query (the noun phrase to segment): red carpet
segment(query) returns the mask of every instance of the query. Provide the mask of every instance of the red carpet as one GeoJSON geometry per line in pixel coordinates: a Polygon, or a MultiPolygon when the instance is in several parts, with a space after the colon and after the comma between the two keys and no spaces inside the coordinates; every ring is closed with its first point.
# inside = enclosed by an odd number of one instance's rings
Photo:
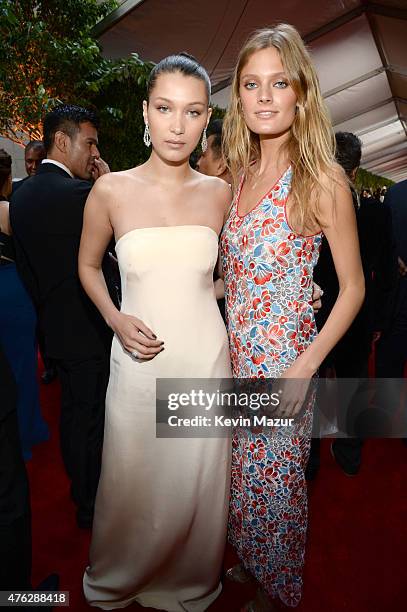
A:
{"type": "MultiPolygon", "coordinates": [[[[322,445],[321,468],[318,477],[309,487],[310,517],[303,600],[297,612],[400,612],[406,608],[407,586],[405,568],[407,545],[407,447],[399,440],[370,440],[364,445],[362,469],[357,477],[349,478],[342,473],[329,453],[329,442],[325,440],[322,445]]],[[[83,571],[86,566],[90,534],[76,528],[74,507],[69,496],[69,487],[60,456],[58,437],[59,387],[57,382],[47,386],[41,385],[43,413],[52,430],[51,440],[35,448],[32,461],[27,464],[31,483],[33,523],[33,583],[36,584],[51,572],[58,572],[61,580],[60,589],[70,591],[70,609],[76,612],[91,610],[84,600],[81,587],[83,571]]],[[[237,611],[253,592],[253,586],[225,584],[224,591],[210,610],[214,612],[237,611]]],[[[228,548],[224,566],[229,566],[235,559],[232,551],[228,548]]],[[[130,606],[127,610],[146,610],[138,606],[130,606]]]]}

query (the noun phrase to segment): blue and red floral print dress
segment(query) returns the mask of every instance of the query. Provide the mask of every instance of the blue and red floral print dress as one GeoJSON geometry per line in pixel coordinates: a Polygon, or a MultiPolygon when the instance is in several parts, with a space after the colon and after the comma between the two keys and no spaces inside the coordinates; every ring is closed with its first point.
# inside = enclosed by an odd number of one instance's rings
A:
{"type": "MultiPolygon", "coordinates": [[[[242,217],[237,214],[241,184],[221,238],[221,252],[225,282],[226,309],[233,374],[235,378],[275,378],[280,376],[308,346],[316,334],[312,305],[312,274],[318,258],[322,234],[304,237],[297,234],[289,226],[286,214],[286,206],[293,171],[289,168],[252,211],[242,217]]],[[[287,606],[297,606],[301,597],[307,518],[307,496],[304,472],[309,452],[312,418],[312,401],[308,406],[307,436],[291,435],[276,429],[271,433],[261,433],[245,428],[235,428],[233,439],[232,476],[229,528],[229,537],[243,563],[272,597],[279,597],[287,606]]]]}

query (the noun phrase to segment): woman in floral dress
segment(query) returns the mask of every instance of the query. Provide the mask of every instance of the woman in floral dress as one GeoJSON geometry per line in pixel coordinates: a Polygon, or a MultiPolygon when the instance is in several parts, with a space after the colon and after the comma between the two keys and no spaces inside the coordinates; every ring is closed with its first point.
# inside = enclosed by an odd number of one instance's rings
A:
{"type": "MultiPolygon", "coordinates": [[[[352,199],[344,174],[335,164],[333,132],[323,103],[315,70],[299,34],[291,25],[281,25],[254,33],[241,50],[233,79],[231,103],[224,123],[224,147],[231,171],[238,188],[222,237],[221,244],[232,367],[235,378],[292,378],[310,381],[316,374],[319,365],[351,324],[363,300],[364,286],[352,199]],[[340,295],[321,333],[317,336],[312,307],[312,275],[318,256],[323,231],[330,245],[340,285],[340,295]]],[[[307,499],[304,471],[309,453],[313,404],[312,395],[301,412],[301,429],[261,431],[239,428],[234,432],[229,536],[238,553],[242,564],[228,570],[231,580],[244,581],[251,575],[256,578],[260,586],[255,600],[246,605],[247,610],[274,610],[284,606],[297,606],[301,597],[307,518],[307,499]]],[[[284,416],[295,416],[302,406],[294,400],[285,406],[284,416]]]]}

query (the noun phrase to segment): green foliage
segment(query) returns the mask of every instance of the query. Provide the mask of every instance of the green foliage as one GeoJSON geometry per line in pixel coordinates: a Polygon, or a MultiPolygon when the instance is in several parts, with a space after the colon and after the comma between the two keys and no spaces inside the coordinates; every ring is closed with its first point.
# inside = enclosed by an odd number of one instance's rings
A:
{"type": "MultiPolygon", "coordinates": [[[[101,153],[113,170],[123,170],[139,164],[146,160],[150,152],[143,143],[144,122],[142,115],[142,102],[145,96],[147,79],[153,64],[145,63],[134,53],[127,59],[109,60],[103,57],[97,41],[93,37],[92,30],[96,23],[118,6],[115,0],[0,0],[0,135],[22,144],[29,140],[42,138],[41,123],[44,114],[59,102],[71,103],[96,108],[101,118],[101,127],[99,135],[101,153]]],[[[224,110],[214,107],[212,118],[223,118],[224,110]]],[[[195,153],[200,154],[200,144],[195,153]]]]}
{"type": "Polygon", "coordinates": [[[225,115],[226,111],[222,108],[215,105],[212,105],[212,110],[211,121],[214,120],[219,119],[223,119],[225,115]]]}
{"type": "Polygon", "coordinates": [[[146,148],[143,142],[144,124],[142,113],[142,102],[145,97],[147,79],[153,64],[143,63],[136,54],[132,54],[131,59],[120,63],[103,73],[95,84],[95,95],[92,101],[100,112],[102,125],[99,134],[100,147],[103,158],[108,162],[111,169],[115,171],[124,170],[144,162],[147,158],[151,150],[146,148]]]}
{"type": "Polygon", "coordinates": [[[373,191],[378,188],[385,186],[389,187],[394,184],[394,182],[381,176],[371,173],[363,168],[359,168],[356,178],[355,183],[356,189],[360,192],[364,188],[369,188],[373,191]]]}
{"type": "MultiPolygon", "coordinates": [[[[73,103],[96,108],[101,118],[101,129],[99,133],[101,153],[113,170],[127,169],[145,161],[150,151],[143,143],[144,124],[142,114],[142,101],[145,96],[147,79],[153,64],[145,63],[134,53],[127,59],[109,60],[103,57],[97,41],[93,38],[92,29],[98,21],[111,11],[118,3],[114,0],[105,0],[99,3],[95,0],[0,0],[0,135],[21,143],[42,137],[41,121],[45,113],[58,102],[73,103]]],[[[215,118],[223,114],[222,109],[214,109],[215,118]]]]}
{"type": "Polygon", "coordinates": [[[102,57],[98,44],[93,38],[91,32],[93,26],[117,5],[116,0],[104,0],[99,3],[95,0],[1,0],[0,7],[0,134],[17,142],[41,137],[40,123],[43,114],[59,101],[88,104],[94,83],[108,72],[110,63],[102,57]]]}

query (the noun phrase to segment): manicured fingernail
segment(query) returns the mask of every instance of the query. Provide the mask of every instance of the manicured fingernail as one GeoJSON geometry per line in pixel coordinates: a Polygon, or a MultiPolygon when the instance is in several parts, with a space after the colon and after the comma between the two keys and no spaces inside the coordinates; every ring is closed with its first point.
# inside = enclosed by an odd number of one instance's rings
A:
{"type": "Polygon", "coordinates": [[[165,350],[163,346],[161,349],[161,351],[164,351],[165,350]]]}
{"type": "Polygon", "coordinates": [[[152,334],[153,338],[156,339],[157,339],[157,336],[154,334],[152,334]]]}

